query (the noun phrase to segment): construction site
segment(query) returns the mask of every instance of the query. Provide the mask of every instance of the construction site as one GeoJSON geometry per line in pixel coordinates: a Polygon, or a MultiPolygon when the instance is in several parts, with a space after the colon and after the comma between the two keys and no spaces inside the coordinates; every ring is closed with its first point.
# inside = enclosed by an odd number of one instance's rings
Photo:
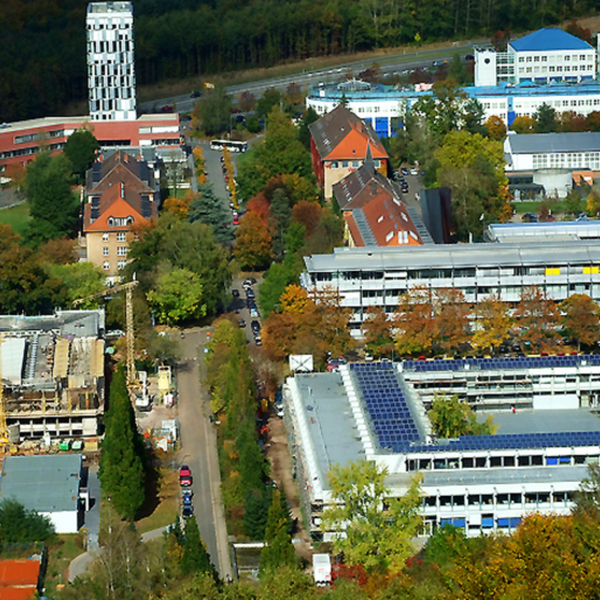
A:
{"type": "Polygon", "coordinates": [[[30,440],[38,440],[49,447],[51,441],[70,440],[81,440],[99,435],[105,400],[104,345],[105,318],[103,309],[61,311],[49,316],[0,316],[1,395],[0,400],[0,436],[13,445],[30,440]]]}

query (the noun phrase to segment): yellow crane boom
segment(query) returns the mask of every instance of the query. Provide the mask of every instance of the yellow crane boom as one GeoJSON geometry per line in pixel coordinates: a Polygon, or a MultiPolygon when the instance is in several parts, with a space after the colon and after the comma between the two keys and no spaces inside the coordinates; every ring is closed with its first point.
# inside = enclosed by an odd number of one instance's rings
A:
{"type": "Polygon", "coordinates": [[[126,340],[127,380],[127,384],[129,391],[131,397],[137,385],[137,376],[135,366],[135,342],[134,337],[133,292],[134,287],[138,285],[138,281],[135,280],[127,283],[114,285],[101,292],[73,301],[73,306],[77,306],[87,301],[106,296],[124,290],[126,294],[126,340]]]}

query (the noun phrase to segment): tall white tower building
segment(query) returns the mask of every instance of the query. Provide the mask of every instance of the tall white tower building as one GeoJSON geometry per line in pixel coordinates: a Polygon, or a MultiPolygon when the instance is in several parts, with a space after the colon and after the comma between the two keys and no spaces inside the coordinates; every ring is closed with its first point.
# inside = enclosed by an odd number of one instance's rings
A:
{"type": "Polygon", "coordinates": [[[107,2],[93,2],[88,5],[86,24],[87,28],[87,48],[89,107],[90,116],[93,121],[126,120],[133,120],[137,119],[136,108],[133,29],[133,4],[127,1],[111,1],[107,2]]]}

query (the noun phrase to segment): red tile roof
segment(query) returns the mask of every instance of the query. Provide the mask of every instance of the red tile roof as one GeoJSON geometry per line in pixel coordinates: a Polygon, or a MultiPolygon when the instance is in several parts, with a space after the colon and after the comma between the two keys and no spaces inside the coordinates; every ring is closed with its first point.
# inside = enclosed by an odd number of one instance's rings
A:
{"type": "Polygon", "coordinates": [[[112,231],[127,230],[131,229],[131,224],[123,227],[108,226],[107,222],[110,217],[118,218],[131,216],[134,223],[144,222],[158,215],[158,204],[155,198],[155,191],[149,184],[154,180],[146,165],[139,162],[124,152],[119,151],[107,159],[101,164],[97,163],[88,171],[86,191],[87,200],[84,206],[84,232],[95,231],[112,231]],[[140,174],[148,179],[148,184],[140,178],[140,174]]]}
{"type": "Polygon", "coordinates": [[[340,105],[317,121],[309,126],[310,131],[321,160],[365,160],[367,149],[369,144],[373,158],[386,160],[390,159],[381,142],[370,125],[362,120],[344,106],[340,105]]]}
{"type": "Polygon", "coordinates": [[[368,160],[363,166],[333,186],[333,193],[341,209],[349,231],[356,246],[364,246],[369,245],[388,246],[422,245],[423,241],[407,210],[406,206],[399,191],[387,178],[373,168],[372,164],[368,160]]]}
{"type": "Polygon", "coordinates": [[[37,590],[40,568],[40,560],[19,559],[15,560],[0,560],[0,600],[28,600],[34,596],[37,590]]]}

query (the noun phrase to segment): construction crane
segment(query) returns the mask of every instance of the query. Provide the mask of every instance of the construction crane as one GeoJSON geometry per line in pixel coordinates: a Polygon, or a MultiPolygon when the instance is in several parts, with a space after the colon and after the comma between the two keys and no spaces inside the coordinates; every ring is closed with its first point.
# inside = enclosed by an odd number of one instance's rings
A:
{"type": "Polygon", "coordinates": [[[9,441],[8,428],[6,420],[6,411],[4,391],[4,386],[2,376],[3,372],[2,347],[4,340],[3,334],[0,334],[0,447],[5,448],[9,441]]]}
{"type": "Polygon", "coordinates": [[[127,283],[115,285],[101,292],[73,301],[73,306],[77,306],[87,301],[106,296],[124,290],[126,294],[126,348],[127,370],[127,386],[132,399],[138,386],[136,369],[135,368],[135,349],[134,330],[133,307],[133,290],[138,284],[137,279],[127,283]]]}

